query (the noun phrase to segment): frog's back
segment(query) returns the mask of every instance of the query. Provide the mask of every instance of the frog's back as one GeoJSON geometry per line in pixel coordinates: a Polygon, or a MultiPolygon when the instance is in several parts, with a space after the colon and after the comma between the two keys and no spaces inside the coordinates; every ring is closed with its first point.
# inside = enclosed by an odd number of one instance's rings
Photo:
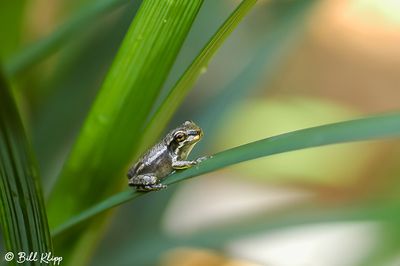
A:
{"type": "Polygon", "coordinates": [[[133,167],[129,168],[128,177],[131,178],[134,176],[148,174],[153,174],[160,178],[164,177],[173,171],[171,164],[172,164],[172,160],[168,150],[166,146],[165,146],[163,142],[159,142],[144,154],[133,167]]]}

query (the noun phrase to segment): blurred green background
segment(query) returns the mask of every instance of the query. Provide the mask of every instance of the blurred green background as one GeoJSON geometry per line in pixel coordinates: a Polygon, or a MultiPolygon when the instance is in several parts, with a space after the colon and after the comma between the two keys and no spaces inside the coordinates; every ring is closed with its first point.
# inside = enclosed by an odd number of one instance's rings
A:
{"type": "MultiPolygon", "coordinates": [[[[103,230],[94,239],[82,265],[145,265],[180,266],[209,265],[213,266],[250,265],[298,266],[303,265],[343,266],[348,265],[400,265],[400,231],[399,208],[390,209],[400,201],[399,167],[400,141],[386,140],[336,145],[286,153],[242,163],[171,187],[167,190],[148,194],[118,208],[103,225],[103,230]]],[[[400,109],[400,49],[400,2],[395,0],[272,0],[258,2],[218,51],[174,116],[167,129],[172,128],[186,120],[193,120],[203,128],[205,136],[192,153],[191,157],[214,153],[260,139],[296,130],[400,109]]],[[[25,47],[56,31],[93,1],[85,0],[15,0],[0,2],[0,54],[39,166],[44,195],[48,199],[128,28],[142,1],[126,1],[85,22],[82,29],[72,31],[62,40],[53,54],[44,60],[17,73],[12,68],[13,58],[25,47]]],[[[241,1],[229,0],[205,0],[157,99],[161,101],[211,36],[241,1]]],[[[63,255],[65,240],[55,245],[54,255],[63,255]]],[[[126,177],[120,174],[114,183],[125,185],[126,177]]],[[[86,198],[99,192],[94,186],[86,198]]],[[[73,265],[66,256],[62,265],[73,265]]],[[[84,249],[82,242],[75,249],[84,249]]]]}

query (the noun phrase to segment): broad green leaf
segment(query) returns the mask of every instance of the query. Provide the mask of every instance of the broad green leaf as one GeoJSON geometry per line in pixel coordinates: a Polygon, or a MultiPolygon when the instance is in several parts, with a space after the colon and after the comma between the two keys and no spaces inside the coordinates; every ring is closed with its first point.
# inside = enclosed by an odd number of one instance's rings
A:
{"type": "Polygon", "coordinates": [[[158,108],[145,130],[142,136],[140,152],[143,150],[156,140],[159,135],[166,126],[179,106],[180,106],[188,92],[193,86],[202,72],[207,66],[209,62],[218,49],[255,4],[258,0],[243,0],[236,9],[210,39],[206,45],[184,73],[158,108]]]}
{"type": "MultiPolygon", "coordinates": [[[[400,136],[400,113],[390,114],[375,116],[320,126],[296,131],[257,141],[218,153],[211,158],[203,162],[198,166],[182,171],[176,173],[166,178],[163,183],[168,185],[182,181],[186,179],[210,172],[235,164],[265,156],[297,150],[325,145],[355,141],[360,141],[400,136]]],[[[117,194],[73,217],[65,223],[55,229],[52,234],[56,235],[77,224],[107,210],[137,197],[143,194],[135,191],[127,190],[117,194]]]]}
{"type": "MultiPolygon", "coordinates": [[[[49,210],[50,224],[54,226],[76,213],[100,200],[118,187],[125,178],[117,179],[113,177],[119,177],[133,156],[139,135],[152,106],[203,1],[199,0],[193,1],[162,1],[148,0],[143,2],[121,46],[80,134],[49,199],[49,210]],[[97,189],[93,194],[93,187],[97,189]],[[80,178],[85,175],[85,179],[80,178]]],[[[79,256],[79,264],[84,265],[95,247],[96,239],[101,236],[99,224],[104,224],[105,218],[88,228],[85,232],[81,229],[79,237],[70,236],[62,241],[64,255],[71,263],[77,265],[79,256]],[[98,231],[94,230],[94,225],[98,231]]],[[[56,244],[61,245],[60,240],[56,244]]]]}
{"type": "Polygon", "coordinates": [[[92,21],[94,21],[99,17],[129,1],[127,0],[101,0],[99,1],[94,1],[74,15],[71,19],[61,26],[48,36],[28,46],[12,57],[5,62],[5,70],[6,74],[12,77],[17,75],[55,52],[68,42],[74,40],[73,36],[77,33],[88,27],[92,21]]]}
{"type": "MultiPolygon", "coordinates": [[[[97,202],[119,186],[127,177],[120,178],[125,168],[131,160],[137,146],[139,135],[156,98],[186,36],[202,4],[202,0],[190,1],[176,0],[172,1],[148,0],[143,2],[122,44],[92,108],[74,147],[52,192],[49,199],[49,220],[52,228],[69,217],[97,202]],[[92,193],[95,186],[97,193],[92,193]]],[[[79,237],[70,236],[56,241],[56,245],[62,245],[63,254],[72,264],[78,263],[83,266],[87,262],[101,235],[101,228],[97,225],[104,224],[105,218],[93,225],[81,228],[79,237]],[[95,225],[98,231],[93,230],[95,225]]]]}
{"type": "Polygon", "coordinates": [[[40,100],[40,104],[33,107],[31,122],[32,126],[32,141],[41,171],[45,196],[48,195],[61,170],[62,164],[66,158],[75,138],[78,134],[105,76],[115,56],[132,19],[139,7],[139,3],[135,2],[122,11],[118,17],[110,22],[102,21],[97,25],[93,33],[71,46],[67,46],[58,56],[59,59],[54,67],[53,75],[36,90],[36,92],[51,92],[48,94],[44,93],[35,94],[40,100]]]}
{"type": "MultiPolygon", "coordinates": [[[[257,30],[257,37],[251,40],[256,43],[256,49],[252,50],[251,61],[245,67],[231,82],[222,88],[214,88],[218,93],[212,99],[208,98],[198,109],[186,109],[184,113],[190,112],[184,116],[193,117],[194,121],[198,122],[206,133],[206,137],[192,153],[194,157],[202,155],[207,148],[209,141],[213,141],[214,131],[221,126],[221,115],[235,107],[237,102],[265,86],[256,86],[260,81],[264,81],[276,71],[276,67],[295,44],[298,37],[304,28],[304,22],[308,12],[316,1],[304,0],[294,1],[273,1],[266,5],[255,6],[255,12],[266,13],[265,18],[260,23],[267,22],[262,29],[257,30]]],[[[164,239],[162,222],[166,207],[170,206],[169,202],[178,186],[172,186],[167,190],[160,193],[154,193],[140,199],[140,203],[136,202],[122,206],[118,211],[104,241],[97,250],[93,263],[97,265],[108,265],[117,260],[122,264],[129,264],[135,257],[135,263],[140,265],[155,264],[162,252],[175,247],[172,239],[164,239]],[[121,236],[120,229],[122,225],[132,228],[130,236],[121,236]],[[110,245],[108,239],[119,239],[118,246],[110,245]],[[147,242],[150,237],[151,250],[144,250],[149,246],[140,244],[147,242]],[[158,246],[162,244],[162,249],[158,253],[158,246]]],[[[205,2],[204,9],[209,3],[205,2]]],[[[235,58],[236,53],[231,51],[235,58]]],[[[227,48],[222,46],[221,50],[227,48]]],[[[207,73],[213,72],[209,69],[207,73]]],[[[246,30],[246,26],[241,29],[246,30]]],[[[224,53],[229,53],[230,49],[224,53]]],[[[198,17],[201,18],[201,12],[198,17]]],[[[207,78],[207,74],[203,77],[207,78]]]]}
{"type": "MultiPolygon", "coordinates": [[[[116,189],[126,178],[119,178],[133,156],[144,124],[156,98],[167,76],[181,46],[202,4],[202,0],[189,1],[177,0],[170,1],[152,0],[144,1],[126,35],[117,55],[88,116],[58,180],[49,198],[49,217],[51,228],[62,222],[67,218],[92,205],[116,189]]],[[[85,265],[96,244],[106,220],[104,216],[95,223],[86,227],[75,233],[55,242],[62,250],[65,257],[71,265],[85,265]]]]}
{"type": "MultiPolygon", "coordinates": [[[[150,233],[159,232],[161,235],[161,230],[159,226],[166,204],[175,191],[172,189],[165,192],[143,199],[142,204],[146,205],[145,209],[136,204],[130,211],[130,214],[124,215],[122,219],[127,219],[132,221],[128,224],[133,228],[131,232],[132,236],[126,245],[131,247],[131,243],[140,242],[147,238],[150,233]],[[135,210],[140,211],[140,216],[138,217],[135,210]]],[[[205,62],[212,57],[226,38],[238,24],[242,17],[249,13],[250,7],[247,0],[237,7],[221,26],[219,26],[216,32],[205,45],[198,56],[194,60],[190,68],[186,70],[181,78],[181,82],[190,78],[193,80],[185,84],[179,83],[169,89],[175,90],[184,97],[197,79],[200,73],[192,74],[199,70],[201,61],[205,62]]],[[[152,129],[147,129],[143,136],[147,137],[145,141],[141,141],[142,147],[138,151],[144,150],[144,147],[149,145],[164,128],[166,124],[171,117],[171,113],[161,119],[159,116],[158,124],[152,129]]],[[[159,97],[164,100],[162,109],[171,105],[176,106],[181,104],[182,98],[176,103],[176,98],[170,97],[159,97]],[[170,103],[166,104],[167,100],[170,103]]],[[[109,262],[115,260],[121,261],[124,254],[120,254],[120,249],[117,248],[112,251],[113,255],[106,258],[109,262]]],[[[102,247],[97,252],[94,263],[104,263],[102,248],[109,250],[107,247],[102,247]]],[[[124,263],[129,263],[132,250],[130,250],[125,253],[130,258],[124,263]]],[[[142,264],[138,262],[135,256],[135,263],[142,264]]],[[[216,4],[213,3],[212,9],[214,9],[216,4]]],[[[196,40],[201,36],[196,36],[196,40]]],[[[157,110],[162,114],[164,112],[157,110]]],[[[110,231],[108,235],[113,234],[110,231]]],[[[210,17],[210,19],[218,19],[210,17]]]]}
{"type": "Polygon", "coordinates": [[[200,73],[203,66],[210,60],[212,56],[225,39],[233,30],[254,4],[257,1],[251,0],[244,0],[219,29],[185,73],[175,87],[171,90],[171,94],[166,98],[162,105],[157,111],[156,118],[152,120],[152,126],[145,129],[143,135],[145,139],[140,142],[142,145],[138,150],[139,151],[143,150],[143,144],[141,143],[149,143],[149,141],[153,141],[157,136],[155,132],[159,133],[162,131],[175,110],[179,105],[183,98],[191,87],[200,73]]]}
{"type": "Polygon", "coordinates": [[[130,161],[147,116],[180,48],[202,3],[202,0],[189,1],[177,0],[172,1],[148,0],[143,2],[125,38],[86,121],[49,200],[49,208],[50,224],[54,226],[96,202],[118,186],[123,179],[116,179],[130,161]],[[91,193],[95,186],[97,194],[91,193]]]}
{"type": "MultiPolygon", "coordinates": [[[[211,37],[195,58],[191,64],[182,75],[177,83],[170,90],[169,96],[164,98],[161,105],[157,110],[156,115],[152,117],[150,126],[146,128],[141,143],[141,147],[137,150],[141,152],[152,143],[156,141],[156,137],[162,132],[170,119],[175,112],[177,107],[182,103],[183,99],[192,88],[201,73],[201,65],[207,63],[215,54],[220,46],[224,43],[226,39],[238,25],[245,15],[246,16],[249,12],[256,1],[244,1],[239,5],[232,12],[224,22],[211,37]]],[[[162,219],[163,210],[168,204],[159,204],[160,201],[153,200],[153,204],[156,206],[149,206],[145,213],[153,213],[148,215],[152,217],[151,221],[146,221],[142,227],[155,228],[162,219]]],[[[168,197],[163,192],[163,202],[172,197],[173,193],[172,190],[168,197]]]]}
{"type": "MultiPolygon", "coordinates": [[[[39,182],[38,171],[30,153],[30,148],[14,101],[4,78],[0,75],[0,215],[0,219],[2,231],[7,249],[15,254],[22,251],[27,252],[36,252],[41,253],[48,252],[52,252],[52,246],[41,188],[39,182]]],[[[28,265],[39,265],[39,262],[33,262],[28,265]]]]}

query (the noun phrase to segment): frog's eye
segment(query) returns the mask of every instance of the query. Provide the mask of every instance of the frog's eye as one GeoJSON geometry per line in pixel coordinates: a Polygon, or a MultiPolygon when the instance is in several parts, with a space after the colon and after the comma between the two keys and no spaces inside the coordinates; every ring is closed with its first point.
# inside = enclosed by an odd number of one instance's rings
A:
{"type": "Polygon", "coordinates": [[[181,142],[185,140],[186,138],[186,134],[183,132],[176,132],[174,136],[174,138],[177,142],[181,142]]]}

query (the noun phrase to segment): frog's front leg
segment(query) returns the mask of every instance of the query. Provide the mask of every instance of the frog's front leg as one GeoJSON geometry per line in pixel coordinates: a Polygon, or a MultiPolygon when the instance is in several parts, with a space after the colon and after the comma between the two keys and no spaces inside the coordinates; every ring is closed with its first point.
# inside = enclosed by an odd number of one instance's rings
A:
{"type": "Polygon", "coordinates": [[[135,187],[137,191],[155,191],[163,189],[167,187],[167,186],[160,183],[159,184],[159,180],[156,176],[149,174],[145,174],[147,175],[139,175],[132,177],[129,181],[129,186],[131,186],[135,187]]]}
{"type": "Polygon", "coordinates": [[[172,160],[172,168],[175,169],[186,169],[198,164],[207,159],[212,158],[211,156],[204,156],[192,161],[183,160],[179,160],[177,157],[173,157],[172,160]]]}
{"type": "Polygon", "coordinates": [[[172,163],[172,167],[175,169],[186,169],[191,167],[197,164],[197,162],[195,161],[180,161],[176,160],[178,161],[173,161],[172,163]]]}
{"type": "Polygon", "coordinates": [[[197,164],[199,162],[195,161],[183,161],[178,159],[178,157],[173,157],[172,160],[172,168],[177,169],[186,169],[191,167],[197,164]]]}

